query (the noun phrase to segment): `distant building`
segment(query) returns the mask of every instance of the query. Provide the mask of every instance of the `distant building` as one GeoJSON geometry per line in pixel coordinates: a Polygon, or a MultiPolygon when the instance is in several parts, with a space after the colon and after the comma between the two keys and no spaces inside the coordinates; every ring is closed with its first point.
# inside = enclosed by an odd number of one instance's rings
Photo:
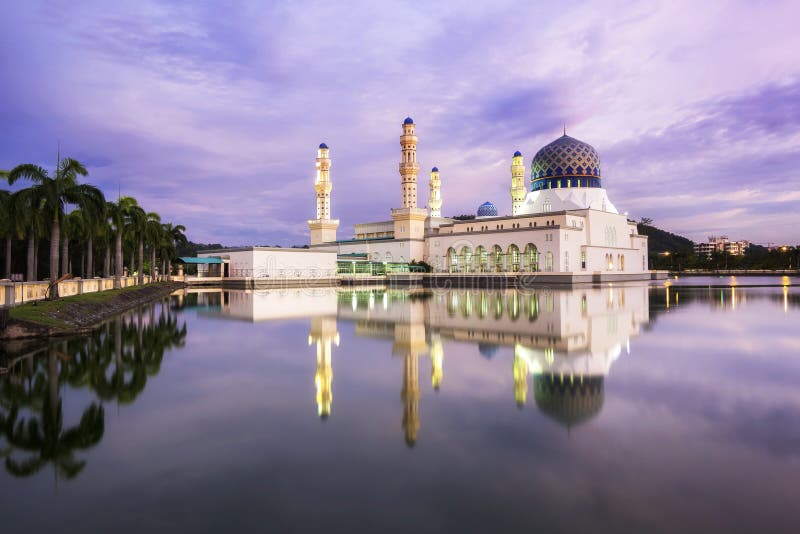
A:
{"type": "Polygon", "coordinates": [[[739,256],[744,255],[750,244],[747,240],[734,241],[730,241],[727,236],[708,236],[708,242],[694,244],[694,250],[695,254],[710,257],[714,252],[723,253],[727,253],[734,256],[739,256]]]}

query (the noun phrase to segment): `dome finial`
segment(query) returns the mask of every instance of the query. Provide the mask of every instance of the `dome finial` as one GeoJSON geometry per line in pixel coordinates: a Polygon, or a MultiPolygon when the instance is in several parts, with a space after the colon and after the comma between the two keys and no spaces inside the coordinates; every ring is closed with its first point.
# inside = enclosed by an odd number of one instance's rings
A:
{"type": "Polygon", "coordinates": [[[564,122],[563,125],[563,135],[566,136],[566,126],[564,122]]]}

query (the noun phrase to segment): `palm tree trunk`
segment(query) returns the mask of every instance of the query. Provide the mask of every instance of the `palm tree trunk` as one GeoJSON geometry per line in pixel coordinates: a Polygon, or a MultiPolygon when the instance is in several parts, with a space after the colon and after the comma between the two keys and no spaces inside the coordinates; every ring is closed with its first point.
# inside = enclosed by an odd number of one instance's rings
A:
{"type": "Polygon", "coordinates": [[[123,272],[122,242],[122,233],[121,228],[116,232],[115,245],[115,277],[114,288],[121,288],[121,279],[123,272]]]}
{"type": "Polygon", "coordinates": [[[111,256],[110,251],[111,253],[110,243],[107,242],[105,247],[104,256],[104,260],[103,269],[104,277],[107,278],[111,276],[111,256]]]}
{"type": "Polygon", "coordinates": [[[36,259],[35,254],[36,244],[34,235],[32,230],[28,235],[27,254],[27,264],[26,281],[36,281],[35,268],[35,263],[36,259]]]}
{"type": "Polygon", "coordinates": [[[58,298],[58,287],[53,283],[59,278],[58,274],[59,264],[59,254],[60,232],[58,214],[56,214],[51,224],[50,247],[50,255],[49,259],[50,263],[50,283],[54,284],[50,292],[49,300],[54,300],[58,298]]]}
{"type": "Polygon", "coordinates": [[[61,276],[68,274],[70,272],[69,251],[69,238],[65,234],[61,242],[61,276]]]}
{"type": "Polygon", "coordinates": [[[80,267],[81,273],[81,278],[85,279],[86,277],[86,271],[85,254],[85,250],[81,249],[80,267]]]}
{"type": "Polygon", "coordinates": [[[87,246],[86,278],[94,278],[93,249],[93,238],[90,232],[88,237],[87,246]]]}
{"type": "Polygon", "coordinates": [[[138,245],[138,285],[144,285],[144,268],[143,264],[144,258],[144,242],[140,237],[138,245]]]}
{"type": "Polygon", "coordinates": [[[12,261],[11,263],[12,245],[12,237],[7,235],[6,240],[6,244],[5,267],[5,277],[9,280],[11,277],[11,269],[12,261]]]}
{"type": "Polygon", "coordinates": [[[156,254],[155,247],[152,247],[151,251],[150,274],[151,278],[151,282],[155,282],[156,260],[156,254]]]}

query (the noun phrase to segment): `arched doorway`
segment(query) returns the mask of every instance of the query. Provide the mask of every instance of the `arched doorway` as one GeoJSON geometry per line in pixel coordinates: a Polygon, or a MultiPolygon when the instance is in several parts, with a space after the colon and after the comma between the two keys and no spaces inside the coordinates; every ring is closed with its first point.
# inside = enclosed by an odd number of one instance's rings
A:
{"type": "Polygon", "coordinates": [[[473,263],[472,252],[471,248],[467,246],[463,246],[461,250],[462,272],[472,272],[473,268],[472,263],[473,263]]]}
{"type": "Polygon", "coordinates": [[[488,269],[488,254],[485,248],[481,245],[476,248],[475,254],[476,258],[476,265],[475,270],[478,272],[486,272],[488,269]]]}
{"type": "Polygon", "coordinates": [[[502,272],[504,267],[503,262],[503,255],[502,248],[498,245],[493,245],[489,259],[489,266],[491,271],[496,272],[502,272]]]}
{"type": "Polygon", "coordinates": [[[519,248],[516,244],[512,244],[508,247],[507,256],[508,263],[506,271],[519,272],[520,268],[521,257],[519,248]]]}
{"type": "Polygon", "coordinates": [[[458,257],[454,248],[450,247],[447,251],[446,259],[448,272],[453,273],[458,272],[458,257]]]}
{"type": "Polygon", "coordinates": [[[535,272],[539,271],[539,259],[538,250],[536,246],[532,243],[528,243],[524,249],[523,258],[523,270],[527,272],[535,272]]]}

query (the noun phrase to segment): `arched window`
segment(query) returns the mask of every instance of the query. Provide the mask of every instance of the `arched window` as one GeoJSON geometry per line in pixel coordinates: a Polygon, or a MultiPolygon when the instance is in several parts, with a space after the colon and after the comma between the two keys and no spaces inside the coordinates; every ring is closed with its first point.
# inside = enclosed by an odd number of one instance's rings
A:
{"type": "Polygon", "coordinates": [[[478,272],[486,272],[488,268],[488,254],[485,248],[482,245],[477,247],[475,252],[476,260],[477,264],[475,270],[478,272]]]}
{"type": "Polygon", "coordinates": [[[522,270],[528,272],[536,272],[539,270],[538,259],[538,251],[536,246],[532,243],[528,243],[524,249],[522,265],[523,265],[522,270]]]}
{"type": "Polygon", "coordinates": [[[511,244],[508,249],[507,257],[510,263],[508,270],[512,272],[518,272],[520,269],[520,263],[521,257],[519,249],[517,245],[511,244]]]}
{"type": "Polygon", "coordinates": [[[545,271],[548,272],[552,272],[553,270],[553,256],[552,252],[548,252],[546,253],[545,264],[545,271]]]}
{"type": "Polygon", "coordinates": [[[461,250],[462,270],[464,272],[472,272],[473,268],[472,263],[473,262],[472,251],[468,246],[464,246],[461,250]]]}
{"type": "Polygon", "coordinates": [[[569,252],[565,250],[564,255],[564,272],[570,272],[569,257],[569,252]]]}
{"type": "Polygon", "coordinates": [[[450,247],[447,251],[447,262],[448,272],[453,273],[458,271],[458,257],[454,248],[450,247]]]}

